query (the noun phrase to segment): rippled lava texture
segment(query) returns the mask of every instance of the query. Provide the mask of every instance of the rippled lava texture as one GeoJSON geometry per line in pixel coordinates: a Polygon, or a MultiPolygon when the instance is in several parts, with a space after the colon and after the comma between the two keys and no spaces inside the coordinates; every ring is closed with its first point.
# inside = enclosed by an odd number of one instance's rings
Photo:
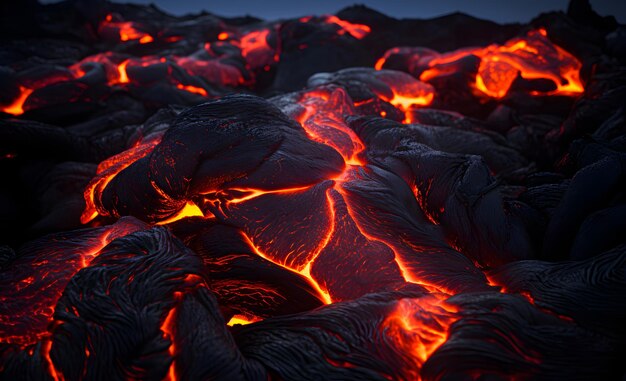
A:
{"type": "Polygon", "coordinates": [[[175,18],[151,7],[78,0],[43,6],[28,0],[1,6],[0,41],[0,380],[444,380],[448,381],[623,380],[626,335],[626,27],[595,13],[586,1],[572,0],[567,11],[539,15],[527,25],[499,25],[457,13],[430,20],[397,20],[358,5],[335,14],[267,22],[250,17],[222,18],[206,13],[175,18]]]}

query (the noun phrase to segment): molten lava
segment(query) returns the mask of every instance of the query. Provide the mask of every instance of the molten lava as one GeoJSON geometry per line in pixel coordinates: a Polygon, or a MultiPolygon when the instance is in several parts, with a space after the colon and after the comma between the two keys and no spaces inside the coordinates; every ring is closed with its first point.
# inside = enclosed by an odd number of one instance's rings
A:
{"type": "MultiPolygon", "coordinates": [[[[259,54],[263,55],[267,52],[272,50],[267,41],[270,31],[266,29],[265,30],[253,31],[240,38],[241,53],[244,58],[248,58],[254,54],[259,54]]],[[[255,66],[261,66],[256,64],[255,66]]]]}
{"type": "Polygon", "coordinates": [[[260,318],[256,317],[250,317],[250,318],[244,315],[240,315],[236,314],[229,320],[227,324],[228,326],[241,325],[245,325],[253,323],[261,320],[260,318]]]}
{"type": "Polygon", "coordinates": [[[476,79],[476,86],[479,90],[492,97],[501,98],[506,94],[517,74],[526,79],[547,79],[552,81],[557,88],[547,94],[558,94],[569,95],[582,93],[584,89],[579,76],[581,64],[577,59],[563,49],[551,43],[547,37],[546,29],[540,29],[529,32],[525,38],[512,39],[502,46],[491,46],[476,54],[482,59],[476,79]]]}
{"type": "Polygon", "coordinates": [[[82,269],[87,268],[105,246],[115,239],[138,230],[140,226],[121,221],[117,223],[95,230],[82,237],[83,241],[73,240],[71,235],[61,240],[61,244],[56,246],[53,250],[49,249],[50,242],[26,248],[29,252],[20,259],[14,260],[9,266],[12,276],[0,278],[0,301],[12,315],[0,314],[0,342],[17,345],[24,347],[49,336],[48,326],[52,323],[56,304],[66,286],[74,275],[82,269]]]}
{"type": "Polygon", "coordinates": [[[99,28],[99,33],[102,34],[109,30],[117,31],[119,37],[119,41],[125,42],[130,41],[137,41],[141,44],[149,43],[154,41],[154,38],[149,34],[140,30],[138,26],[135,22],[125,21],[117,21],[120,17],[112,14],[108,14],[100,25],[99,28]]]}
{"type": "Polygon", "coordinates": [[[318,17],[308,16],[300,18],[300,21],[305,23],[313,21],[317,21],[321,22],[325,24],[334,25],[339,28],[336,34],[341,35],[348,34],[357,39],[362,39],[366,36],[371,32],[371,28],[369,26],[362,24],[357,24],[346,21],[341,19],[334,15],[325,15],[318,17]]]}
{"type": "Polygon", "coordinates": [[[426,84],[418,86],[407,86],[402,84],[393,90],[394,97],[390,99],[387,99],[383,96],[381,96],[382,99],[390,103],[405,113],[405,118],[402,123],[411,123],[413,122],[410,111],[415,107],[426,106],[430,105],[434,98],[434,91],[431,86],[426,84]]]}
{"type": "MultiPolygon", "coordinates": [[[[349,189],[353,184],[373,173],[365,155],[366,145],[346,122],[346,116],[357,115],[357,107],[377,99],[354,103],[343,88],[335,86],[321,86],[300,93],[297,102],[299,108],[292,116],[300,125],[310,140],[331,148],[343,158],[343,172],[326,178],[322,183],[303,186],[264,189],[250,187],[212,188],[194,198],[173,200],[152,181],[152,190],[163,199],[176,204],[176,212],[156,220],[154,224],[165,225],[190,217],[199,217],[212,222],[223,220],[233,225],[240,224],[242,241],[258,256],[305,279],[324,304],[351,299],[381,288],[398,290],[409,285],[418,286],[433,294],[417,299],[402,299],[384,321],[384,333],[410,357],[412,366],[402,371],[410,378],[418,379],[421,366],[446,339],[448,327],[455,319],[454,311],[442,301],[455,292],[421,274],[387,236],[373,234],[362,220],[359,202],[349,189]],[[246,213],[263,211],[264,205],[286,205],[301,198],[316,204],[312,206],[318,215],[305,218],[302,224],[282,225],[276,232],[272,230],[279,221],[265,221],[263,216],[249,219],[246,213]],[[341,261],[346,269],[351,261],[362,267],[354,269],[355,283],[349,287],[339,278],[336,261],[341,261]]],[[[396,108],[407,124],[412,122],[412,110],[432,104],[436,94],[435,88],[428,83],[457,70],[452,64],[471,55],[479,57],[480,61],[473,86],[483,94],[496,98],[504,98],[517,79],[546,79],[555,83],[555,89],[547,94],[574,94],[584,91],[579,76],[580,64],[574,57],[548,40],[544,30],[538,30],[502,45],[467,49],[441,54],[428,49],[394,48],[376,63],[373,77],[388,87],[374,86],[372,90],[378,100],[396,108]],[[388,58],[396,54],[411,54],[412,60],[409,68],[421,81],[401,73],[383,70],[388,58]]],[[[87,78],[95,65],[102,65],[108,86],[122,88],[140,84],[141,69],[163,70],[169,83],[177,89],[205,97],[212,97],[203,82],[184,81],[173,75],[177,67],[204,80],[234,86],[252,83],[256,69],[266,70],[280,59],[278,32],[273,27],[253,30],[220,32],[198,52],[188,56],[154,56],[134,57],[113,53],[95,54],[68,68],[77,81],[87,78]],[[230,63],[232,59],[243,59],[245,69],[230,63]],[[245,70],[253,71],[244,78],[245,70]]],[[[121,217],[103,207],[101,200],[104,191],[113,179],[132,164],[149,155],[161,141],[162,134],[142,140],[134,147],[102,162],[84,192],[86,206],[80,220],[86,224],[98,216],[121,217]]],[[[118,31],[120,41],[152,42],[155,38],[131,22],[115,21],[110,14],[101,26],[101,32],[112,28],[118,31]]],[[[346,34],[361,40],[372,31],[367,25],[349,23],[332,15],[319,18],[305,17],[300,22],[319,22],[337,27],[337,36],[346,34]]],[[[173,343],[176,306],[168,312],[161,328],[165,337],[172,342],[168,352],[175,359],[176,349],[173,343]]],[[[34,89],[20,87],[20,97],[2,110],[16,115],[23,113],[23,105],[34,89]]],[[[239,314],[233,316],[227,325],[246,324],[260,320],[257,316],[239,314]]],[[[11,337],[9,342],[27,344],[40,337],[36,335],[11,337]]],[[[418,188],[412,190],[416,203],[424,210],[428,209],[418,188]]],[[[438,226],[438,217],[424,211],[429,224],[438,226]]],[[[176,380],[175,362],[170,365],[169,380],[176,380]]],[[[81,267],[88,266],[90,255],[82,256],[81,267]]],[[[374,111],[383,117],[388,116],[389,109],[374,111]]],[[[53,315],[50,309],[44,314],[48,320],[53,315]]],[[[23,287],[30,285],[27,277],[23,287]]]]}
{"type": "Polygon", "coordinates": [[[190,85],[177,84],[177,88],[193,93],[201,95],[207,97],[208,95],[207,91],[203,88],[190,85]]]}
{"type": "Polygon", "coordinates": [[[394,342],[397,347],[402,349],[404,353],[410,354],[410,366],[401,370],[407,379],[421,380],[420,373],[421,367],[435,350],[446,341],[448,328],[457,319],[455,315],[456,309],[452,306],[446,305],[442,297],[437,294],[434,294],[413,299],[402,299],[398,301],[395,309],[382,324],[386,336],[394,342]]]}
{"type": "Polygon", "coordinates": [[[17,99],[14,100],[13,103],[7,106],[0,106],[0,110],[3,112],[14,115],[20,115],[24,113],[24,109],[23,107],[25,102],[29,96],[34,90],[20,86],[20,93],[17,99]]]}
{"type": "MultiPolygon", "coordinates": [[[[580,338],[599,354],[612,353],[613,339],[582,318],[562,316],[559,305],[579,301],[557,289],[562,284],[581,294],[606,288],[614,276],[586,276],[589,266],[605,267],[604,257],[577,269],[577,264],[534,263],[537,232],[531,223],[552,224],[576,190],[577,176],[569,180],[550,167],[558,154],[571,161],[561,130],[597,118],[592,84],[583,102],[546,96],[576,96],[584,92],[579,59],[549,40],[546,29],[536,29],[500,44],[489,45],[492,33],[472,32],[482,45],[443,53],[420,47],[392,47],[371,67],[352,67],[374,62],[366,53],[413,40],[395,32],[409,29],[410,19],[393,28],[389,19],[356,7],[340,13],[350,20],[366,20],[372,27],[327,14],[271,23],[247,18],[227,19],[207,14],[181,19],[127,6],[112,7],[144,21],[133,21],[112,11],[108,1],[84,27],[85,41],[51,47],[48,58],[19,52],[25,59],[0,71],[7,89],[0,111],[22,118],[6,119],[6,126],[17,126],[5,135],[21,143],[1,155],[41,203],[32,230],[53,233],[18,250],[0,246],[0,373],[7,370],[55,380],[89,378],[112,367],[123,378],[187,379],[208,378],[323,379],[371,378],[382,379],[529,379],[558,369],[544,353],[564,362],[540,340],[543,333],[567,341],[580,338]],[[120,152],[100,162],[86,187],[64,197],[66,173],[88,174],[104,152],[120,152]],[[41,131],[51,146],[73,147],[44,160],[29,144],[34,131],[41,131]],[[85,203],[80,220],[86,229],[59,234],[64,226],[77,227],[75,209],[81,190],[85,203]],[[536,140],[551,148],[544,158],[525,151],[536,140]],[[453,367],[448,360],[461,344],[470,354],[453,367]],[[49,188],[25,177],[49,171],[49,188]],[[558,124],[562,104],[575,110],[558,124]],[[547,168],[541,176],[531,176],[536,164],[547,168]],[[524,124],[543,120],[539,133],[524,124]],[[531,283],[545,274],[552,275],[546,284],[531,283]],[[528,109],[541,103],[539,115],[528,109]],[[537,188],[549,196],[536,199],[537,188]]],[[[0,202],[20,188],[12,186],[0,191],[0,202]]],[[[615,84],[590,76],[600,90],[615,84]]],[[[623,211],[618,194],[609,210],[623,211]]],[[[493,29],[508,35],[515,28],[509,25],[493,29]]],[[[598,136],[618,131],[607,123],[598,136]]],[[[595,318],[602,308],[587,302],[595,318]]],[[[55,24],[34,32],[60,29],[55,24]]],[[[594,175],[596,163],[584,167],[594,175]]]]}
{"type": "Polygon", "coordinates": [[[154,147],[160,142],[160,135],[141,143],[134,147],[110,158],[100,163],[97,169],[97,174],[88,185],[85,190],[84,195],[86,205],[81,218],[81,223],[86,223],[94,219],[99,214],[107,215],[105,210],[98,210],[96,200],[100,198],[102,193],[108,184],[117,174],[137,160],[149,154],[154,147]]]}
{"type": "Polygon", "coordinates": [[[389,50],[377,61],[375,66],[378,70],[382,69],[390,58],[395,55],[407,56],[409,60],[407,70],[424,82],[430,82],[439,77],[451,74],[457,70],[452,64],[470,56],[480,57],[480,62],[473,85],[479,92],[493,98],[502,98],[507,95],[515,80],[519,77],[526,80],[549,80],[553,85],[555,89],[540,91],[531,91],[531,95],[576,95],[582,93],[584,88],[579,75],[581,67],[581,62],[571,54],[549,40],[545,29],[530,30],[524,37],[511,39],[501,46],[496,44],[483,48],[465,48],[450,52],[440,54],[432,50],[420,48],[393,48],[389,50]]]}
{"type": "Polygon", "coordinates": [[[330,304],[333,302],[327,290],[323,289],[320,285],[310,274],[310,263],[316,258],[314,258],[303,267],[299,271],[297,268],[286,265],[281,263],[277,260],[269,256],[258,248],[255,244],[246,234],[242,234],[245,240],[249,246],[255,253],[261,257],[286,269],[297,273],[305,277],[309,281],[311,285],[318,293],[320,300],[326,304],[330,304]]]}
{"type": "MultiPolygon", "coordinates": [[[[174,307],[169,310],[161,326],[161,330],[163,333],[163,338],[171,342],[168,349],[170,356],[174,359],[170,365],[167,376],[165,380],[170,381],[174,381],[178,380],[176,373],[175,364],[176,348],[174,342],[174,337],[175,319],[177,311],[176,307],[174,307]]],[[[180,293],[175,294],[180,298],[180,293]]]]}
{"type": "Polygon", "coordinates": [[[343,90],[339,89],[332,91],[320,89],[306,92],[299,103],[306,109],[300,117],[299,122],[312,140],[331,146],[342,155],[347,165],[359,165],[363,163],[357,156],[365,149],[364,145],[352,130],[343,122],[343,116],[353,114],[354,110],[349,103],[345,101],[347,96],[343,90]]]}

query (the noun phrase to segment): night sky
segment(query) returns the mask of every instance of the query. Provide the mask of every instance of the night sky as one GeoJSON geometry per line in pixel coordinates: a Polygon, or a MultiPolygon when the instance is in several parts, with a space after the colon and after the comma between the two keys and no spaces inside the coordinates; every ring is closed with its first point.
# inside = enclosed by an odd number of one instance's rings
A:
{"type": "MultiPolygon", "coordinates": [[[[493,20],[499,22],[526,22],[542,12],[554,10],[566,10],[568,0],[532,0],[512,1],[490,0],[372,0],[311,0],[307,1],[299,0],[219,0],[133,0],[128,2],[144,4],[154,3],[163,10],[176,15],[198,12],[203,9],[215,14],[225,16],[241,16],[247,14],[269,20],[295,17],[304,15],[333,13],[347,6],[357,3],[364,4],[371,8],[378,10],[388,15],[399,18],[429,18],[453,12],[460,11],[481,18],[493,20]]],[[[626,23],[626,0],[592,0],[591,4],[600,15],[613,15],[622,23],[626,23]]]]}

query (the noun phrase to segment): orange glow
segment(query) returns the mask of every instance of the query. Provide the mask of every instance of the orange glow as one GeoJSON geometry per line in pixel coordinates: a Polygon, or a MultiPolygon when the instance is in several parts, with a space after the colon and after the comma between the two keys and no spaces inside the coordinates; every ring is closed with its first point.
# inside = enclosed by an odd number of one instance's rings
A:
{"type": "Polygon", "coordinates": [[[113,239],[108,232],[103,234],[100,238],[99,242],[89,251],[82,254],[81,259],[81,267],[79,268],[84,268],[88,267],[91,262],[103,248],[109,244],[113,239]]]}
{"type": "Polygon", "coordinates": [[[160,141],[160,137],[139,145],[114,156],[100,163],[97,169],[97,174],[86,187],[84,194],[86,205],[81,217],[81,223],[85,224],[94,219],[100,213],[107,213],[103,210],[98,210],[97,206],[100,202],[100,198],[102,193],[110,181],[120,172],[129,166],[137,160],[147,155],[160,141]]]}
{"type": "Polygon", "coordinates": [[[384,65],[391,55],[399,53],[402,49],[398,47],[394,47],[386,51],[383,57],[379,58],[376,62],[374,66],[376,70],[382,70],[384,65]]]}
{"type": "Polygon", "coordinates": [[[44,361],[47,365],[47,369],[48,373],[54,381],[62,381],[65,379],[62,374],[56,368],[50,356],[50,352],[52,345],[52,339],[46,339],[42,345],[42,354],[44,361]]]}
{"type": "Polygon", "coordinates": [[[254,316],[250,317],[243,315],[242,315],[236,314],[238,315],[235,315],[228,321],[227,325],[229,326],[233,326],[237,324],[241,325],[245,325],[253,323],[262,320],[258,317],[254,316]]]}
{"type": "Polygon", "coordinates": [[[139,40],[139,43],[143,44],[152,42],[155,39],[149,34],[141,31],[137,29],[136,23],[128,21],[129,22],[119,21],[113,21],[113,14],[108,14],[105,19],[101,24],[99,28],[100,34],[106,28],[116,29],[118,33],[120,41],[130,41],[139,40]]]}
{"type": "MultiPolygon", "coordinates": [[[[242,232],[241,234],[244,239],[248,244],[251,249],[258,255],[263,258],[288,270],[299,274],[307,278],[310,284],[318,293],[318,299],[326,304],[331,304],[332,300],[327,290],[323,289],[314,278],[310,275],[309,271],[298,271],[275,261],[260,250],[254,243],[246,234],[242,232]]],[[[310,267],[307,265],[306,270],[310,267]]]]}
{"type": "Polygon", "coordinates": [[[334,90],[311,90],[303,94],[300,104],[305,108],[304,112],[298,119],[298,120],[307,133],[310,139],[323,144],[330,146],[340,153],[347,165],[363,165],[363,162],[357,157],[364,151],[365,146],[352,129],[347,126],[343,120],[343,115],[355,113],[348,101],[347,95],[343,89],[336,89],[334,90]]]}
{"type": "Polygon", "coordinates": [[[197,216],[200,217],[206,217],[202,211],[195,203],[191,202],[187,202],[181,210],[171,217],[165,220],[155,223],[158,225],[163,225],[171,223],[180,220],[184,218],[197,216]]]}
{"type": "Polygon", "coordinates": [[[403,123],[412,123],[411,110],[417,107],[427,106],[431,104],[434,98],[434,90],[432,86],[428,84],[420,82],[413,83],[403,83],[391,87],[394,95],[390,100],[380,93],[379,97],[385,101],[390,103],[397,108],[405,113],[405,118],[403,123]]]}
{"type": "Polygon", "coordinates": [[[326,16],[326,22],[335,24],[341,27],[339,33],[340,35],[346,33],[346,32],[352,36],[357,39],[362,39],[371,32],[371,28],[369,26],[362,24],[355,24],[341,19],[334,15],[326,16]]]}
{"type": "Polygon", "coordinates": [[[376,62],[374,66],[376,70],[382,70],[383,67],[386,61],[386,58],[382,57],[376,61],[376,62]]]}
{"type": "Polygon", "coordinates": [[[229,36],[228,33],[224,32],[220,32],[222,33],[219,33],[217,37],[218,37],[218,40],[222,41],[228,39],[229,36]]]}
{"type": "Polygon", "coordinates": [[[148,35],[142,36],[139,40],[140,43],[143,44],[152,42],[154,40],[152,36],[148,35]]]}
{"type": "Polygon", "coordinates": [[[347,21],[341,19],[334,15],[326,15],[318,17],[307,16],[300,18],[299,21],[305,23],[311,22],[312,20],[319,21],[321,19],[322,22],[328,24],[334,24],[340,28],[337,32],[338,35],[343,35],[346,33],[357,39],[361,39],[371,32],[371,28],[368,25],[351,23],[347,21]]]}
{"type": "Polygon", "coordinates": [[[384,334],[404,353],[410,354],[412,362],[407,368],[400,371],[405,374],[408,379],[421,380],[420,374],[422,366],[434,351],[447,340],[449,326],[457,319],[455,307],[445,303],[439,295],[429,295],[420,298],[402,299],[398,301],[395,309],[385,320],[382,325],[384,334]]]}
{"type": "Polygon", "coordinates": [[[489,46],[477,54],[482,58],[476,79],[476,87],[481,91],[494,98],[502,98],[507,92],[518,73],[523,79],[547,79],[552,81],[557,88],[547,94],[559,94],[570,95],[580,93],[584,91],[579,75],[581,64],[577,59],[567,52],[549,41],[545,29],[528,32],[526,39],[512,39],[502,46],[489,46]]]}
{"type": "Polygon", "coordinates": [[[413,283],[421,286],[431,292],[434,292],[451,295],[455,293],[448,290],[444,290],[417,277],[404,262],[401,256],[389,245],[385,242],[366,233],[365,229],[360,225],[350,204],[345,190],[341,187],[341,183],[350,177],[346,170],[340,178],[336,179],[337,183],[333,189],[337,191],[345,199],[348,213],[362,236],[371,241],[376,241],[385,244],[393,252],[395,261],[405,282],[413,283]]]}
{"type": "Polygon", "coordinates": [[[394,92],[394,97],[388,102],[404,111],[409,109],[414,106],[424,106],[429,105],[432,101],[435,93],[426,93],[422,95],[413,96],[409,95],[410,96],[400,94],[394,92]]]}
{"type": "Polygon", "coordinates": [[[455,72],[456,68],[443,66],[441,67],[435,67],[425,70],[420,74],[419,78],[421,81],[428,82],[435,78],[451,74],[455,72]]]}
{"type": "Polygon", "coordinates": [[[124,60],[123,62],[118,65],[119,81],[119,83],[129,83],[129,79],[126,70],[129,60],[124,60]]]}
{"type": "Polygon", "coordinates": [[[0,280],[0,303],[4,303],[6,307],[13,310],[11,317],[0,312],[0,343],[14,344],[23,348],[40,340],[45,340],[50,334],[50,330],[56,305],[68,281],[79,271],[88,266],[106,245],[119,236],[129,234],[131,230],[121,229],[113,225],[109,225],[96,235],[88,238],[80,249],[57,250],[53,248],[39,253],[28,261],[28,273],[24,269],[25,263],[14,263],[16,276],[13,280],[9,278],[0,280]],[[30,274],[33,269],[41,269],[36,277],[30,274]],[[28,304],[18,301],[21,299],[26,300],[28,304]],[[12,289],[6,289],[8,284],[12,285],[12,289]]]}
{"type": "Polygon", "coordinates": [[[536,304],[535,299],[529,291],[525,291],[513,292],[507,289],[505,285],[500,284],[490,277],[488,273],[484,273],[489,285],[493,287],[498,287],[500,288],[499,292],[504,293],[508,293],[512,294],[515,293],[523,297],[531,304],[536,308],[546,313],[556,317],[564,321],[569,322],[574,322],[574,319],[568,316],[559,314],[549,309],[536,304]]]}
{"type": "Polygon", "coordinates": [[[258,51],[262,51],[266,50],[271,49],[267,43],[267,38],[270,31],[267,29],[263,29],[265,30],[253,31],[243,36],[240,41],[241,47],[241,53],[243,57],[247,57],[253,52],[258,51]]]}
{"type": "Polygon", "coordinates": [[[306,190],[310,188],[310,186],[305,186],[303,187],[286,188],[280,189],[270,190],[266,190],[251,188],[232,188],[228,189],[228,193],[223,191],[211,192],[211,195],[221,196],[226,198],[226,205],[235,204],[247,201],[264,195],[271,194],[275,194],[292,193],[301,191],[306,190]]]}
{"type": "MultiPolygon", "coordinates": [[[[310,272],[312,266],[314,262],[320,254],[326,247],[330,241],[335,231],[335,209],[333,200],[330,194],[330,189],[326,191],[326,197],[329,209],[330,219],[330,223],[326,233],[315,252],[313,252],[309,259],[307,263],[299,272],[303,275],[310,279],[313,279],[310,272]]],[[[326,292],[328,299],[328,304],[332,303],[330,296],[330,294],[326,292]]]]}
{"type": "Polygon", "coordinates": [[[11,104],[9,106],[1,107],[0,110],[6,113],[14,115],[20,115],[24,113],[23,106],[25,102],[29,96],[34,90],[21,86],[20,87],[20,94],[16,100],[11,104]]]}
{"type": "Polygon", "coordinates": [[[130,80],[127,74],[127,67],[130,63],[135,64],[137,63],[143,66],[147,63],[154,63],[159,61],[152,57],[137,59],[126,59],[121,61],[111,52],[100,53],[87,57],[71,66],[69,68],[75,78],[80,78],[86,74],[85,67],[89,64],[95,62],[103,65],[105,70],[108,84],[110,86],[129,83],[130,80]]]}
{"type": "MultiPolygon", "coordinates": [[[[228,43],[240,47],[241,55],[245,60],[247,69],[259,69],[263,68],[267,72],[273,63],[278,62],[279,58],[279,52],[270,46],[268,41],[271,31],[270,29],[260,29],[262,30],[251,31],[245,34],[238,39],[233,39],[231,35],[228,43]]],[[[217,42],[216,44],[221,44],[221,42],[217,42]]]]}
{"type": "Polygon", "coordinates": [[[384,56],[377,61],[375,68],[380,70],[391,55],[401,53],[409,55],[409,71],[417,70],[421,81],[430,81],[438,77],[454,73],[458,69],[453,66],[455,62],[471,55],[480,58],[480,62],[473,85],[476,90],[489,97],[498,99],[505,97],[518,75],[526,80],[539,79],[549,80],[554,84],[555,90],[543,92],[531,92],[532,95],[576,95],[583,92],[584,88],[579,75],[582,65],[578,59],[560,47],[552,43],[547,37],[547,31],[543,28],[531,30],[523,38],[514,38],[501,45],[494,44],[484,48],[465,48],[442,54],[430,51],[426,53],[408,48],[394,48],[387,51],[384,56]],[[427,69],[418,69],[426,65],[427,69]]]}
{"type": "MultiPolygon", "coordinates": [[[[439,223],[436,217],[430,213],[425,199],[420,190],[418,186],[414,185],[412,188],[415,197],[422,210],[431,223],[437,226],[439,223]]],[[[432,184],[432,179],[430,179],[428,183],[428,189],[429,191],[432,184]]]]}
{"type": "MultiPolygon", "coordinates": [[[[191,75],[195,75],[203,78],[210,83],[219,83],[228,86],[237,86],[246,82],[238,68],[225,64],[218,60],[202,60],[191,57],[173,57],[174,62],[175,62],[183,68],[191,75]]],[[[210,49],[210,44],[208,43],[210,49]]]]}
{"type": "MultiPolygon", "coordinates": [[[[164,338],[170,341],[170,344],[168,350],[170,356],[174,359],[170,365],[165,381],[175,381],[178,379],[176,375],[175,366],[175,360],[176,350],[174,342],[174,330],[175,324],[176,306],[175,308],[170,309],[160,328],[163,333],[164,338]]],[[[180,294],[179,293],[175,293],[175,296],[180,294]]]]}
{"type": "Polygon", "coordinates": [[[208,95],[207,91],[203,88],[190,85],[177,84],[177,88],[193,93],[201,95],[207,97],[208,95]]]}

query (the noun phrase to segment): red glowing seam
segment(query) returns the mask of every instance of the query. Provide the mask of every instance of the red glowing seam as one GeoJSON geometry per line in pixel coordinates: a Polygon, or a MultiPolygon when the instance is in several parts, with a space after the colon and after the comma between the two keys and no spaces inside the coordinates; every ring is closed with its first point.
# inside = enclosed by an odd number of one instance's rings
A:
{"type": "MultiPolygon", "coordinates": [[[[323,23],[336,25],[340,28],[337,32],[338,35],[342,35],[346,33],[357,39],[361,39],[368,35],[371,31],[371,29],[368,25],[352,23],[341,19],[334,15],[325,15],[319,17],[318,20],[321,20],[323,23]]],[[[300,22],[307,23],[315,18],[312,16],[306,16],[299,19],[300,22]]]]}
{"type": "Polygon", "coordinates": [[[245,233],[241,232],[241,235],[246,242],[253,251],[259,256],[290,271],[297,273],[305,277],[309,282],[312,287],[317,291],[319,295],[319,299],[326,304],[331,304],[332,300],[327,290],[323,289],[315,279],[308,273],[302,271],[298,271],[290,267],[286,266],[279,262],[275,261],[269,256],[262,252],[254,243],[245,233]]]}
{"type": "Polygon", "coordinates": [[[518,292],[512,292],[506,288],[507,287],[496,282],[490,275],[484,274],[488,281],[488,285],[500,288],[499,292],[509,294],[516,293],[523,297],[531,304],[543,312],[549,314],[567,322],[574,322],[574,319],[570,317],[565,315],[559,314],[545,307],[539,306],[537,305],[533,296],[529,291],[522,290],[518,292]]]}

